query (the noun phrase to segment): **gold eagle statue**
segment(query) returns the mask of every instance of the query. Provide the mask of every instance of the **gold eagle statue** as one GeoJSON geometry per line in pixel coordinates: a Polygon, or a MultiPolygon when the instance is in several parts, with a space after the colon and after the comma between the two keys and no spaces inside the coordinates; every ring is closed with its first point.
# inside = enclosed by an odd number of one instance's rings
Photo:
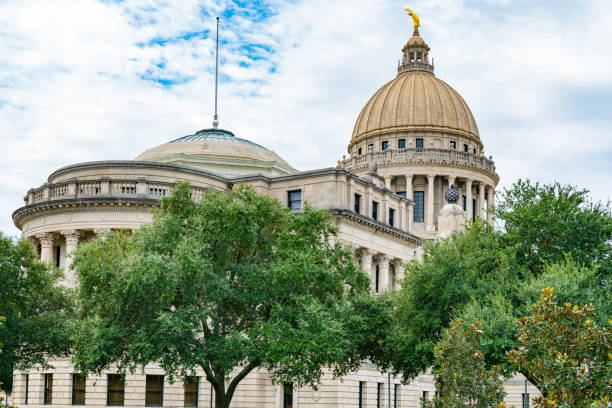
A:
{"type": "Polygon", "coordinates": [[[412,18],[414,23],[414,29],[417,31],[420,25],[420,20],[416,13],[415,13],[411,10],[408,8],[405,9],[412,18]]]}

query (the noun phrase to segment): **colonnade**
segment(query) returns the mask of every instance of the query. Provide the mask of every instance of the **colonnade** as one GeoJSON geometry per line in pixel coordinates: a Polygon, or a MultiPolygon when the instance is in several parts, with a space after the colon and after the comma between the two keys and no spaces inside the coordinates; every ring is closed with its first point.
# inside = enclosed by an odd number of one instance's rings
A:
{"type": "Polygon", "coordinates": [[[399,282],[403,279],[405,260],[393,257],[381,252],[377,252],[368,248],[361,247],[356,250],[358,261],[362,268],[370,278],[371,286],[372,290],[378,293],[388,290],[395,290],[399,288],[399,282]]]}
{"type": "MultiPolygon", "coordinates": [[[[493,224],[493,212],[487,210],[494,205],[495,195],[495,186],[491,182],[476,178],[460,177],[448,174],[430,173],[411,173],[413,174],[395,175],[389,175],[383,176],[387,189],[394,191],[396,193],[404,193],[407,198],[413,200],[415,188],[414,183],[415,178],[421,176],[426,178],[426,195],[424,213],[425,231],[430,232],[435,232],[435,221],[436,213],[434,208],[436,199],[435,192],[435,185],[436,177],[440,177],[445,181],[442,196],[451,185],[454,185],[457,189],[463,192],[465,196],[466,206],[465,210],[470,220],[476,210],[475,216],[485,219],[488,223],[493,224]],[[394,189],[392,181],[400,179],[405,178],[406,187],[405,192],[397,190],[397,183],[394,189]],[[472,203],[475,195],[478,203],[475,209],[472,203]],[[462,184],[462,188],[457,185],[458,182],[462,184]]],[[[410,206],[411,210],[410,218],[411,222],[413,218],[413,207],[410,206]]],[[[441,197],[442,207],[446,202],[443,196],[441,197]]]]}
{"type": "Polygon", "coordinates": [[[38,233],[32,236],[28,237],[36,247],[40,244],[40,260],[49,264],[54,265],[56,260],[54,252],[54,248],[60,247],[60,252],[63,245],[64,247],[63,255],[64,259],[63,269],[64,267],[64,282],[67,286],[74,287],[76,283],[76,278],[72,266],[72,254],[76,249],[79,243],[80,239],[90,235],[92,231],[96,235],[104,235],[112,230],[109,228],[96,228],[92,230],[81,230],[75,229],[55,231],[47,231],[38,233]]]}

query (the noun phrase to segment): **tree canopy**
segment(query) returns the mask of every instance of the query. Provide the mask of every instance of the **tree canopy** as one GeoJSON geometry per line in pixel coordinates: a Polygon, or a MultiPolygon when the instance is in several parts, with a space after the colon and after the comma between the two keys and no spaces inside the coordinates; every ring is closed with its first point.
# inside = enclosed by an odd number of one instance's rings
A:
{"type": "Polygon", "coordinates": [[[555,290],[551,288],[544,288],[539,301],[533,305],[530,314],[519,319],[519,328],[518,332],[519,348],[508,352],[509,360],[521,370],[542,393],[542,397],[535,400],[535,407],[586,408],[594,406],[606,407],[612,398],[612,319],[602,327],[596,325],[596,309],[591,305],[573,305],[569,301],[559,307],[555,301],[555,290]]]}
{"type": "Polygon", "coordinates": [[[612,314],[612,212],[609,204],[591,203],[585,191],[572,186],[563,186],[557,183],[547,186],[520,180],[501,194],[496,213],[503,228],[495,230],[478,219],[467,226],[465,231],[452,234],[450,237],[426,244],[422,263],[414,262],[408,265],[401,289],[394,298],[393,341],[392,365],[407,379],[412,378],[434,363],[434,347],[445,329],[456,319],[469,322],[479,319],[482,323],[481,349],[489,366],[500,364],[506,373],[516,368],[507,363],[506,352],[517,347],[517,318],[526,315],[544,287],[555,286],[559,288],[559,301],[596,305],[602,312],[599,323],[603,323],[612,314]]]}
{"type": "Polygon", "coordinates": [[[332,240],[337,231],[327,212],[315,210],[307,205],[301,214],[291,211],[275,199],[258,194],[251,187],[237,186],[229,193],[209,190],[197,204],[191,200],[188,185],[177,185],[172,196],[164,199],[153,223],[142,227],[132,235],[120,232],[79,246],[74,261],[80,283],[79,303],[80,317],[74,332],[76,367],[84,372],[98,372],[116,363],[120,370],[136,370],[155,361],[171,376],[189,376],[199,366],[215,391],[217,408],[228,408],[237,384],[256,367],[267,368],[274,380],[297,384],[317,384],[326,366],[337,376],[358,368],[364,358],[376,359],[374,350],[380,345],[376,335],[377,327],[388,325],[388,301],[370,295],[368,277],[355,265],[351,251],[332,240]]]}
{"type": "Polygon", "coordinates": [[[3,345],[0,357],[0,380],[4,389],[10,393],[12,389],[14,369],[27,369],[37,365],[47,368],[47,359],[51,357],[68,356],[70,351],[69,324],[73,312],[74,300],[71,290],[57,284],[62,276],[61,271],[50,269],[48,265],[37,260],[32,244],[26,240],[16,242],[0,233],[0,314],[7,319],[0,328],[0,341],[3,345]]]}

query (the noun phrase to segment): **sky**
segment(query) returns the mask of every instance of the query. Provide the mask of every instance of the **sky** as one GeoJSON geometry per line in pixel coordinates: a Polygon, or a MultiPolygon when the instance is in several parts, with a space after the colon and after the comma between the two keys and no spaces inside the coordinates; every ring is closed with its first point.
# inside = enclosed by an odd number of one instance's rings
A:
{"type": "Polygon", "coordinates": [[[430,56],[435,59],[435,74],[456,89],[468,103],[476,119],[487,156],[493,155],[500,178],[499,190],[524,177],[544,183],[558,181],[589,189],[594,200],[609,200],[612,175],[612,23],[612,0],[252,0],[0,0],[0,232],[13,236],[20,234],[10,218],[13,211],[23,205],[23,197],[29,189],[41,186],[53,170],[76,162],[133,158],[146,149],[211,126],[213,112],[215,17],[220,16],[220,69],[219,104],[220,126],[275,151],[299,170],[333,167],[346,151],[358,113],[375,91],[395,76],[401,49],[412,34],[412,20],[403,10],[408,6],[421,17],[421,35],[431,47],[430,56]]]}

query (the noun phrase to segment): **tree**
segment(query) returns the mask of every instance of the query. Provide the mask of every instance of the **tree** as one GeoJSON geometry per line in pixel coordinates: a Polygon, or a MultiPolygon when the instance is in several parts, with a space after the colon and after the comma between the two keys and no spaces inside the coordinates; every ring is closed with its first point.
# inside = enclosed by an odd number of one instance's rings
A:
{"type": "MultiPolygon", "coordinates": [[[[406,380],[411,379],[432,365],[434,355],[433,350],[444,329],[472,303],[499,298],[513,310],[516,300],[516,288],[526,270],[515,267],[514,254],[505,248],[499,232],[478,219],[466,228],[465,232],[453,234],[449,238],[425,244],[423,262],[414,262],[408,265],[402,287],[394,298],[395,308],[393,319],[393,331],[392,340],[394,352],[392,356],[392,364],[397,371],[402,373],[406,380]]],[[[505,352],[515,344],[512,336],[514,329],[505,329],[511,344],[502,344],[503,351],[497,353],[497,357],[488,362],[497,364],[505,360],[505,352]]],[[[514,323],[516,317],[512,316],[508,321],[514,323]]]]}
{"type": "Polygon", "coordinates": [[[543,396],[535,401],[536,407],[581,408],[596,406],[606,406],[612,397],[612,341],[611,319],[606,327],[599,328],[595,322],[596,316],[594,307],[585,305],[581,307],[567,302],[561,307],[555,303],[555,289],[545,288],[538,303],[534,304],[530,315],[519,319],[519,329],[517,335],[520,346],[508,353],[509,361],[526,374],[530,381],[539,388],[543,396]]]}
{"type": "Polygon", "coordinates": [[[508,246],[514,248],[518,264],[525,265],[535,274],[540,273],[546,263],[563,261],[568,255],[583,266],[604,261],[609,262],[612,255],[611,243],[612,237],[612,209],[609,204],[593,203],[588,198],[588,190],[582,190],[570,185],[562,185],[557,182],[547,185],[534,184],[528,180],[520,180],[504,191],[496,207],[496,216],[503,224],[505,230],[504,238],[508,246]]]}
{"type": "Polygon", "coordinates": [[[27,369],[37,365],[48,368],[47,360],[51,357],[61,357],[68,356],[70,351],[69,323],[74,311],[73,291],[57,284],[62,276],[61,271],[50,269],[48,265],[37,260],[32,244],[26,240],[15,242],[11,239],[0,234],[0,314],[7,318],[0,330],[0,341],[3,345],[3,351],[0,355],[0,381],[9,393],[12,389],[14,369],[27,369]]]}
{"type": "Polygon", "coordinates": [[[257,194],[253,188],[238,185],[230,193],[209,190],[197,204],[191,200],[188,185],[177,185],[172,196],[164,199],[154,221],[133,234],[119,233],[81,245],[76,253],[74,263],[80,283],[80,318],[74,332],[76,368],[83,372],[98,372],[116,363],[120,371],[134,371],[152,362],[158,362],[170,377],[187,377],[200,367],[215,391],[216,408],[227,408],[240,381],[258,366],[268,369],[274,381],[291,382],[296,385],[317,384],[325,366],[338,376],[358,368],[362,360],[371,356],[379,341],[363,333],[373,333],[388,317],[384,303],[370,296],[368,278],[355,264],[351,250],[331,241],[338,229],[331,224],[328,213],[307,207],[298,215],[274,199],[257,194]],[[373,315],[362,317],[365,309],[373,315]]]}
{"type": "Polygon", "coordinates": [[[488,370],[485,362],[483,353],[480,349],[481,324],[477,319],[466,328],[459,319],[452,323],[451,327],[445,330],[442,338],[437,344],[434,350],[434,375],[436,394],[432,401],[422,399],[421,404],[422,408],[497,408],[504,397],[503,383],[504,378],[498,365],[488,370]]]}

